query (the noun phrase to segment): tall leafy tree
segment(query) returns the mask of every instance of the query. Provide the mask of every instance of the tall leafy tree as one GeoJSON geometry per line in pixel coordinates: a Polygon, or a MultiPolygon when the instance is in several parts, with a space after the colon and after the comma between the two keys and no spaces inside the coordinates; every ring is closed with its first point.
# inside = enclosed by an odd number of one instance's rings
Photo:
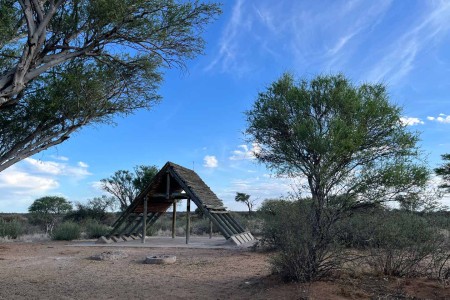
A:
{"type": "Polygon", "coordinates": [[[434,170],[436,174],[436,175],[441,176],[442,180],[444,181],[439,187],[445,191],[446,193],[450,193],[450,154],[444,154],[440,156],[442,157],[442,159],[444,162],[441,166],[435,169],[434,170]]]}
{"type": "Polygon", "coordinates": [[[120,210],[125,210],[142,190],[149,184],[158,171],[157,166],[149,166],[142,165],[134,167],[134,172],[126,170],[118,170],[110,177],[101,180],[103,190],[113,195],[120,205],[120,210]]]}
{"type": "Polygon", "coordinates": [[[44,226],[47,233],[51,233],[58,219],[64,214],[72,210],[72,206],[70,202],[65,199],[65,198],[57,196],[46,196],[35,200],[30,206],[28,210],[31,214],[33,222],[44,226]]]}
{"type": "Polygon", "coordinates": [[[184,67],[186,61],[201,53],[204,43],[201,35],[206,25],[220,13],[220,5],[213,3],[203,3],[199,1],[143,0],[0,0],[0,171],[27,157],[67,140],[72,133],[89,124],[102,123],[111,123],[114,116],[127,115],[140,108],[151,108],[160,98],[156,91],[162,79],[161,67],[184,67]]]}
{"type": "Polygon", "coordinates": [[[355,87],[344,75],[319,76],[311,80],[302,80],[296,81],[292,75],[284,74],[281,78],[270,85],[266,91],[260,93],[251,110],[246,113],[248,122],[247,133],[252,141],[258,143],[260,150],[255,155],[259,161],[281,175],[304,178],[307,192],[312,197],[309,202],[310,212],[310,239],[302,246],[309,262],[305,264],[307,279],[329,270],[328,248],[333,242],[333,224],[351,210],[365,205],[401,199],[397,196],[417,192],[426,183],[429,173],[427,169],[420,161],[420,152],[416,144],[419,138],[417,134],[406,129],[400,121],[401,109],[389,102],[388,93],[382,84],[363,84],[355,87]]]}

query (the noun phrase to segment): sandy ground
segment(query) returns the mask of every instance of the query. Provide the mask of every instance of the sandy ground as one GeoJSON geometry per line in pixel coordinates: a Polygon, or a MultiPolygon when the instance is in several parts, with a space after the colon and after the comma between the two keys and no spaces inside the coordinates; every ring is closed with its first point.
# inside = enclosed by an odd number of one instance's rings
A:
{"type": "Polygon", "coordinates": [[[337,278],[333,281],[319,282],[309,285],[283,283],[270,274],[269,254],[254,252],[244,249],[173,248],[99,247],[77,246],[62,242],[26,243],[9,242],[0,244],[0,299],[234,299],[450,299],[450,287],[446,287],[438,282],[422,279],[395,279],[374,277],[348,278],[337,278]],[[146,256],[162,254],[177,256],[177,263],[170,265],[147,265],[142,263],[146,256]],[[123,251],[128,257],[113,261],[97,261],[90,259],[91,256],[108,250],[123,251]]]}

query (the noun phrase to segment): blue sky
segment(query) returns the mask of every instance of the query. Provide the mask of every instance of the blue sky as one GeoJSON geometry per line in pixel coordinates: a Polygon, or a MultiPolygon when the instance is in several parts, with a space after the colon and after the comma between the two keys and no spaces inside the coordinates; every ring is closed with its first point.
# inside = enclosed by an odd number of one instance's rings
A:
{"type": "MultiPolygon", "coordinates": [[[[164,100],[150,111],[140,111],[129,117],[116,119],[117,126],[101,125],[84,128],[63,144],[36,155],[0,173],[0,212],[25,212],[34,199],[46,195],[61,195],[73,202],[84,202],[88,199],[102,194],[98,182],[120,169],[130,169],[141,164],[163,166],[167,160],[195,170],[230,209],[245,210],[245,206],[234,202],[235,192],[245,192],[260,200],[276,197],[292,192],[293,181],[286,178],[273,178],[263,165],[256,164],[251,153],[257,146],[247,142],[243,133],[246,127],[244,112],[250,108],[257,95],[284,72],[289,71],[300,77],[310,78],[317,75],[342,72],[356,83],[381,82],[387,85],[392,102],[404,107],[404,117],[409,129],[421,131],[421,145],[431,167],[441,164],[440,154],[450,153],[450,19],[450,1],[369,1],[247,1],[226,1],[220,18],[208,27],[204,35],[207,44],[204,55],[188,62],[186,71],[175,69],[166,71],[165,80],[159,91],[164,100]]],[[[442,201],[450,205],[448,197],[442,201]]]]}

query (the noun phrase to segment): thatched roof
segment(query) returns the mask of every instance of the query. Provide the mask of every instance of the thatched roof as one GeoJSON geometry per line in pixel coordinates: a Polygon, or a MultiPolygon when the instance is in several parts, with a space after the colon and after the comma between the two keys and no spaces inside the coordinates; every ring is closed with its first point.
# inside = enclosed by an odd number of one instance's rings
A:
{"type": "Polygon", "coordinates": [[[196,172],[171,162],[167,162],[159,172],[155,176],[148,186],[144,190],[133,202],[130,206],[134,208],[130,212],[139,213],[143,212],[143,207],[144,199],[148,199],[148,212],[164,212],[171,206],[175,199],[191,198],[197,206],[203,205],[218,207],[223,206],[223,202],[219,199],[204,181],[200,178],[196,172]],[[170,199],[167,199],[167,181],[169,177],[169,191],[170,199]]]}

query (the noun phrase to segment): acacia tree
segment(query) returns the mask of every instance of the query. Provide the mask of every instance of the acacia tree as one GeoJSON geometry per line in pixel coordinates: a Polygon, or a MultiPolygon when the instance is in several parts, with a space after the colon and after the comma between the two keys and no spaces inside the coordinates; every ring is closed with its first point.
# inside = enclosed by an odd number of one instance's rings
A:
{"type": "Polygon", "coordinates": [[[235,197],[235,201],[244,203],[247,207],[249,211],[249,215],[252,213],[256,200],[252,199],[250,199],[251,195],[244,193],[237,192],[235,197]]]}
{"type": "Polygon", "coordinates": [[[72,133],[87,125],[97,123],[110,123],[115,115],[127,115],[140,108],[151,108],[160,98],[156,90],[162,78],[161,67],[184,67],[185,61],[201,53],[204,43],[201,34],[204,28],[220,11],[219,4],[196,1],[149,0],[0,0],[0,171],[27,157],[67,140],[72,133]]]}
{"type": "Polygon", "coordinates": [[[306,80],[295,81],[292,75],[284,74],[281,78],[273,83],[266,91],[259,94],[251,110],[246,113],[248,123],[247,132],[252,142],[257,142],[261,149],[255,155],[257,159],[279,174],[305,178],[307,191],[311,198],[308,202],[309,208],[309,224],[307,229],[309,238],[300,246],[305,256],[301,266],[303,278],[295,278],[299,280],[310,280],[322,275],[332,268],[329,248],[333,241],[334,224],[351,210],[370,204],[383,203],[400,199],[398,196],[417,192],[428,180],[428,171],[419,161],[418,134],[407,130],[400,121],[401,113],[400,108],[389,103],[388,95],[384,86],[380,84],[363,84],[357,87],[342,75],[330,76],[318,76],[310,81],[306,80]]]}
{"type": "Polygon", "coordinates": [[[72,210],[72,205],[65,198],[57,196],[46,196],[35,200],[28,209],[34,222],[45,227],[46,233],[51,233],[55,225],[57,220],[61,215],[66,213],[72,210]]]}
{"type": "Polygon", "coordinates": [[[440,185],[439,184],[439,188],[443,189],[446,193],[450,193],[450,154],[444,154],[440,156],[442,157],[442,159],[444,162],[444,164],[434,170],[437,175],[442,177],[442,178],[444,182],[440,185]]]}
{"type": "Polygon", "coordinates": [[[158,172],[158,168],[155,166],[149,166],[141,165],[135,167],[133,172],[126,170],[118,170],[110,178],[101,179],[102,189],[114,196],[119,203],[122,211],[126,209],[137,196],[151,181],[158,172]]]}

